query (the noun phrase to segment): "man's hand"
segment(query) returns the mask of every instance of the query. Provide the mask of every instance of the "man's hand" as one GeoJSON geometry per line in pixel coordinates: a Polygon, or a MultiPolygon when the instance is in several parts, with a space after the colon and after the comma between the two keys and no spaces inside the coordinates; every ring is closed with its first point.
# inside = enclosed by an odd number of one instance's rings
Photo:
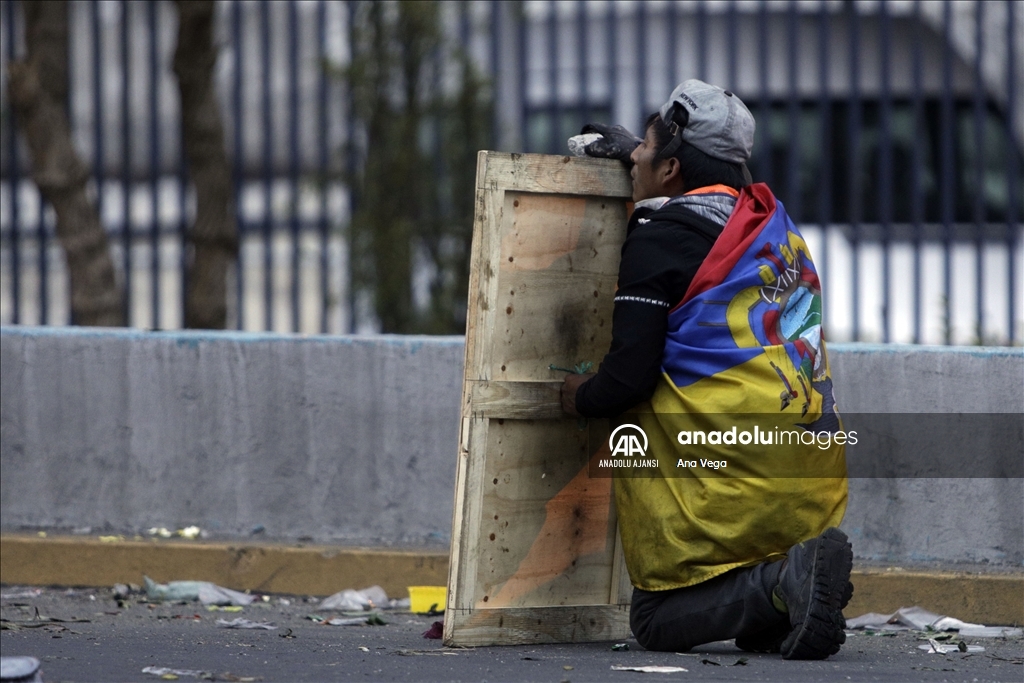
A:
{"type": "Polygon", "coordinates": [[[560,394],[561,404],[563,411],[574,417],[582,417],[576,408],[575,404],[577,391],[580,386],[594,376],[597,373],[590,373],[588,374],[573,374],[567,375],[560,390],[560,394]]]}
{"type": "Polygon", "coordinates": [[[593,157],[617,159],[631,165],[630,157],[633,151],[642,141],[621,125],[610,126],[597,123],[589,123],[584,126],[581,133],[598,133],[603,137],[586,146],[585,151],[588,155],[593,157]]]}

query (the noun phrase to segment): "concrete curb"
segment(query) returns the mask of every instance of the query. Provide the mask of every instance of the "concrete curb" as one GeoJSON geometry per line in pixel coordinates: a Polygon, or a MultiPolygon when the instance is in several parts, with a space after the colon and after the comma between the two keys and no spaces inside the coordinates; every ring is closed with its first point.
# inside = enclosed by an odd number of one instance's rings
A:
{"type": "Polygon", "coordinates": [[[274,593],[326,596],[346,588],[362,588],[379,584],[391,597],[405,597],[409,585],[443,585],[447,583],[448,551],[412,551],[304,545],[186,542],[134,540],[103,542],[95,538],[58,537],[48,538],[2,535],[0,539],[0,583],[24,585],[55,585],[109,587],[116,583],[142,583],[143,574],[159,582],[174,580],[203,580],[234,589],[274,593]]]}
{"type": "MultiPolygon", "coordinates": [[[[183,579],[204,580],[234,589],[276,593],[325,596],[346,588],[361,588],[378,583],[391,597],[405,597],[409,585],[445,585],[448,572],[448,552],[433,550],[400,550],[236,542],[188,542],[133,540],[103,542],[95,538],[4,535],[0,537],[0,582],[5,584],[109,587],[116,583],[141,583],[144,574],[160,582],[183,579]]],[[[985,625],[1018,625],[1024,623],[1024,572],[996,573],[903,570],[899,568],[854,568],[855,593],[845,614],[854,616],[869,612],[889,613],[903,606],[919,605],[934,612],[985,625]]]]}

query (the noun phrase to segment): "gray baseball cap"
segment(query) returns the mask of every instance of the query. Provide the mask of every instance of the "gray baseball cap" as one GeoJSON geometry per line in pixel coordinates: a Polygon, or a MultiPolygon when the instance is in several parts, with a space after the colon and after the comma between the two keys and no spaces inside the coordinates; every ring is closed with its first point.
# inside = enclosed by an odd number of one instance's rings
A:
{"type": "Polygon", "coordinates": [[[660,117],[675,135],[673,142],[661,152],[664,157],[674,153],[679,144],[679,138],[714,158],[733,163],[745,163],[750,157],[753,146],[755,127],[754,118],[743,102],[734,94],[721,88],[696,79],[689,79],[676,86],[669,99],[660,109],[660,117]]]}

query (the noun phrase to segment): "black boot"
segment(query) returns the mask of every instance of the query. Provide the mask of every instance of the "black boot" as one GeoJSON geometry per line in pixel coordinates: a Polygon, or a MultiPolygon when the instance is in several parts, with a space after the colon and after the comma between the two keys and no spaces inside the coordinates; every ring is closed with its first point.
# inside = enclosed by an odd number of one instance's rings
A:
{"type": "MultiPolygon", "coordinates": [[[[770,627],[752,634],[737,637],[734,645],[743,650],[755,653],[780,653],[784,641],[789,636],[793,629],[791,624],[787,623],[783,626],[777,627],[770,627]]],[[[841,609],[845,609],[852,597],[854,587],[852,583],[848,582],[844,591],[841,603],[841,609]]]]}
{"type": "Polygon", "coordinates": [[[780,576],[777,595],[786,606],[792,629],[779,646],[784,659],[823,659],[838,652],[845,639],[845,621],[842,614],[842,608],[852,594],[852,586],[849,582],[852,565],[852,548],[845,534],[837,528],[829,528],[818,537],[794,546],[789,552],[780,576]]]}

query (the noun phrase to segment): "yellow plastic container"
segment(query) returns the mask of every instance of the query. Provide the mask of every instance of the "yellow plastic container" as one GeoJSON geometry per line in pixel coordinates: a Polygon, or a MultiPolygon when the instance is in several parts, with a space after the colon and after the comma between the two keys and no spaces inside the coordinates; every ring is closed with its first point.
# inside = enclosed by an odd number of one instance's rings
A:
{"type": "Polygon", "coordinates": [[[432,607],[434,611],[441,612],[445,611],[446,601],[446,586],[410,586],[407,588],[410,598],[410,611],[414,613],[424,614],[430,612],[432,607]]]}

